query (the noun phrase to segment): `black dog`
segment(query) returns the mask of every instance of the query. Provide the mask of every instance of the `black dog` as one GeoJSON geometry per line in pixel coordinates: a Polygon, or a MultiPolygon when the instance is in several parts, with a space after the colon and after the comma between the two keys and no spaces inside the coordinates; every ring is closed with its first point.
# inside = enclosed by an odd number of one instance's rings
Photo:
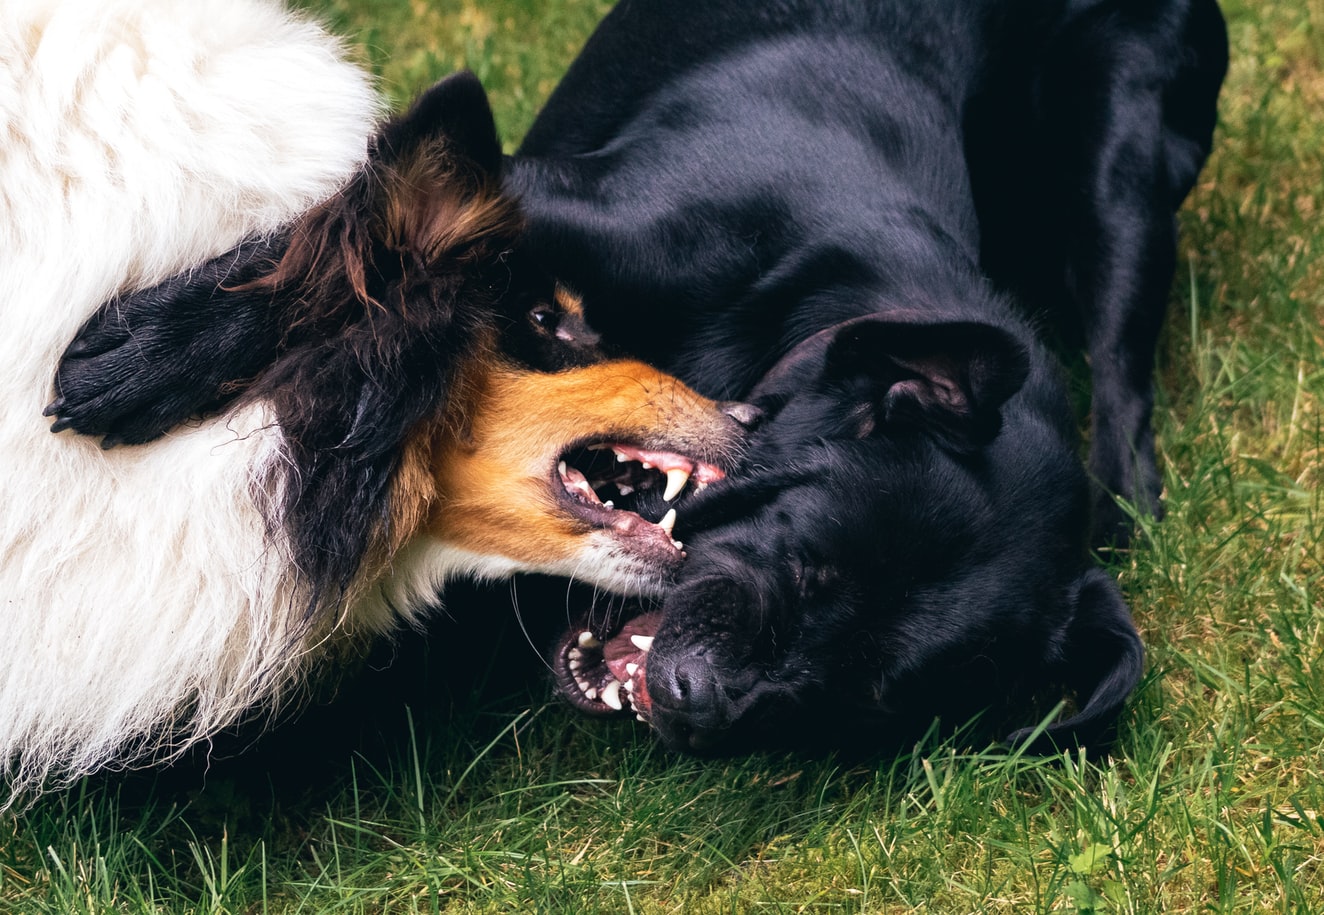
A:
{"type": "Polygon", "coordinates": [[[838,735],[908,731],[940,714],[950,719],[1060,685],[1075,694],[1078,711],[1044,731],[1032,749],[1100,742],[1142,672],[1143,649],[1116,584],[1087,555],[1091,515],[1095,542],[1124,541],[1129,530],[1114,495],[1154,512],[1160,487],[1150,428],[1152,363],[1175,263],[1175,213],[1207,156],[1228,47],[1215,0],[804,0],[759,4],[744,0],[622,1],[593,36],[525,140],[511,177],[531,220],[531,245],[583,294],[589,320],[606,338],[675,372],[708,395],[752,400],[768,414],[743,473],[687,508],[677,532],[692,555],[660,612],[572,632],[557,653],[562,691],[589,712],[628,703],[674,747],[705,748],[822,725],[838,735]],[[1083,331],[1093,377],[1092,496],[1059,368],[1036,327],[1068,340],[1083,331]]]}
{"type": "MultiPolygon", "coordinates": [[[[1215,0],[791,0],[762,4],[739,0],[624,0],[593,35],[506,172],[530,217],[528,248],[582,293],[590,320],[607,340],[673,371],[710,396],[755,400],[768,414],[743,471],[688,502],[676,531],[691,557],[660,611],[592,623],[569,634],[557,651],[558,682],[574,704],[591,712],[633,708],[673,746],[704,750],[820,729],[838,741],[911,734],[938,714],[951,722],[992,705],[1013,707],[1053,686],[1075,693],[1078,710],[1027,744],[1037,751],[1079,742],[1098,748],[1143,669],[1143,649],[1117,585],[1088,557],[1091,526],[1096,543],[1124,541],[1128,530],[1114,494],[1156,512],[1159,488],[1150,429],[1152,361],[1175,261],[1175,213],[1208,153],[1227,47],[1215,0]],[[1090,356],[1094,390],[1091,475],[1077,457],[1076,424],[1050,343],[1081,334],[1090,356]]],[[[133,378],[119,392],[120,417],[96,417],[88,431],[111,431],[136,410],[133,378]]],[[[1020,729],[1008,739],[1023,744],[1037,731],[1020,729]]]]}

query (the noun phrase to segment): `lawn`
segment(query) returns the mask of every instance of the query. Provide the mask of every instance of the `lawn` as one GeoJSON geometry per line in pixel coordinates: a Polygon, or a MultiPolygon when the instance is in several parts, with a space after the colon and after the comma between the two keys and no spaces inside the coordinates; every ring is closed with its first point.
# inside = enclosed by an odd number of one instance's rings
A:
{"type": "MultiPolygon", "coordinates": [[[[1149,648],[1149,673],[1127,712],[1113,756],[1101,762],[1027,760],[925,739],[904,755],[869,759],[770,753],[708,761],[669,756],[634,723],[583,721],[555,703],[504,589],[459,594],[426,635],[408,634],[306,714],[256,741],[245,735],[218,742],[211,764],[191,759],[167,771],[100,776],[0,820],[0,912],[322,913],[395,912],[737,913],[758,912],[983,913],[1324,912],[1324,615],[1320,611],[1324,407],[1324,7],[1316,0],[1225,0],[1234,51],[1215,154],[1182,215],[1181,259],[1159,369],[1158,443],[1166,475],[1167,519],[1147,525],[1136,549],[1112,561],[1149,648]]],[[[607,5],[603,0],[303,0],[353,43],[396,103],[458,66],[474,69],[488,87],[509,150],[607,5]]],[[[515,590],[525,622],[560,613],[558,584],[528,581],[515,590]]]]}

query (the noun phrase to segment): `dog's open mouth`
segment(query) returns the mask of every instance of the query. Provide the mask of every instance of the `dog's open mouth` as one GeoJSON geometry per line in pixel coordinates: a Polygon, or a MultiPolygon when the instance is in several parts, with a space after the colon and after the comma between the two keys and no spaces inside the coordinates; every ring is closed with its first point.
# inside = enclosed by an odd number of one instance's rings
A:
{"type": "Polygon", "coordinates": [[[598,443],[572,449],[559,459],[556,470],[564,504],[571,513],[596,527],[607,530],[644,548],[659,548],[674,553],[676,559],[683,556],[683,544],[672,536],[676,515],[673,503],[687,491],[697,491],[724,477],[723,471],[714,465],[674,452],[643,448],[621,443],[598,443]]]}
{"type": "Polygon", "coordinates": [[[553,667],[559,691],[575,708],[592,715],[613,715],[633,712],[640,721],[648,721],[652,707],[645,682],[648,653],[661,619],[661,611],[652,611],[628,619],[619,628],[609,632],[599,632],[590,627],[576,627],[565,636],[553,655],[553,667]]]}

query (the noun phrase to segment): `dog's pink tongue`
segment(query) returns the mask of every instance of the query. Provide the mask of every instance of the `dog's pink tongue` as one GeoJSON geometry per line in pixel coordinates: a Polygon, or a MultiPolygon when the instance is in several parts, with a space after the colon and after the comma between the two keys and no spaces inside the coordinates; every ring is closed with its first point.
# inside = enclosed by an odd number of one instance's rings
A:
{"type": "Polygon", "coordinates": [[[646,718],[651,707],[646,685],[645,671],[648,652],[661,621],[661,613],[655,611],[643,614],[627,622],[618,634],[606,642],[603,648],[604,660],[614,677],[628,686],[626,693],[635,712],[646,718]]]}

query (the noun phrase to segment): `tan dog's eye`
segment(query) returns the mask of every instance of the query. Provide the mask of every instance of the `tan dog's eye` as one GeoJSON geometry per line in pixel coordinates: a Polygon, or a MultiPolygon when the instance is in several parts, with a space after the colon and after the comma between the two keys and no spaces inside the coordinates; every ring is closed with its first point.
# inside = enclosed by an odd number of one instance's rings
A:
{"type": "Polygon", "coordinates": [[[530,313],[530,318],[534,323],[550,332],[554,332],[559,324],[559,315],[556,309],[549,306],[537,306],[530,313]]]}

